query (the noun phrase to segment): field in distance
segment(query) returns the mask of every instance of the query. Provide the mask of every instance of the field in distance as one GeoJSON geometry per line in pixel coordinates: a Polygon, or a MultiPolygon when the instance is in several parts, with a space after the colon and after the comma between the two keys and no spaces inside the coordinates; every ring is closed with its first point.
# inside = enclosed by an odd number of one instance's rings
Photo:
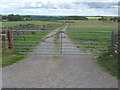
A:
{"type": "Polygon", "coordinates": [[[97,20],[102,18],[100,17],[87,17],[89,21],[90,20],[97,20]]]}
{"type": "Polygon", "coordinates": [[[2,26],[12,26],[22,24],[41,24],[39,25],[46,24],[51,24],[49,23],[58,24],[62,24],[60,22],[56,22],[48,21],[8,21],[6,22],[2,22],[2,26]]]}
{"type": "MultiPolygon", "coordinates": [[[[117,31],[118,29],[118,24],[115,22],[108,22],[104,21],[106,22],[102,21],[81,21],[77,22],[79,21],[73,21],[75,22],[71,21],[74,23],[69,23],[68,26],[67,31],[117,31]]],[[[69,33],[69,35],[71,35],[73,37],[83,39],[80,37],[89,37],[84,39],[86,41],[91,41],[94,42],[92,41],[97,42],[104,42],[108,41],[108,39],[104,39],[94,38],[88,38],[91,37],[111,37],[111,33],[69,33]]]]}

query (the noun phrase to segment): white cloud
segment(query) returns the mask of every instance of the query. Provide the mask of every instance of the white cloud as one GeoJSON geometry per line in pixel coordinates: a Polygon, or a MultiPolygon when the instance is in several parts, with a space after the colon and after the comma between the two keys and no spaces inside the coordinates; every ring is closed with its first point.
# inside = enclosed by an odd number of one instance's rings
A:
{"type": "Polygon", "coordinates": [[[31,14],[44,15],[42,14],[47,15],[59,15],[57,14],[62,15],[117,15],[117,5],[111,5],[110,2],[115,3],[116,3],[120,0],[19,0],[21,1],[15,0],[2,0],[0,4],[0,10],[1,8],[0,12],[1,11],[0,13],[7,14],[13,13],[17,14],[15,13],[22,14],[31,14]],[[99,5],[99,9],[97,5],[95,6],[94,4],[92,7],[88,4],[86,3],[90,2],[88,3],[93,2],[99,2],[108,3],[108,5],[105,4],[104,5],[100,5],[100,3],[98,3],[99,5]],[[104,6],[106,5],[106,7],[104,6]],[[109,7],[110,5],[110,9],[109,7]]]}

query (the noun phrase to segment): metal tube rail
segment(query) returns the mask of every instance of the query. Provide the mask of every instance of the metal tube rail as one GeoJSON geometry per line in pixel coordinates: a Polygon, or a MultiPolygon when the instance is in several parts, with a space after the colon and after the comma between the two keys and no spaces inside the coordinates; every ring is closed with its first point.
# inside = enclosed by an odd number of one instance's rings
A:
{"type": "MultiPolygon", "coordinates": [[[[13,47],[16,48],[34,48],[38,49],[36,48],[45,49],[62,49],[60,48],[52,48],[40,47],[13,47]]],[[[80,48],[61,48],[64,49],[76,49],[74,50],[78,49],[77,50],[80,48]]],[[[87,47],[86,49],[88,49],[87,47]]],[[[89,48],[90,48],[90,47],[89,46],[89,48]]],[[[100,48],[100,47],[99,46],[99,48],[100,48]]],[[[82,48],[81,47],[81,49],[82,49],[82,48]]]]}
{"type": "MultiPolygon", "coordinates": [[[[28,51],[28,52],[31,51],[32,53],[33,51],[36,52],[37,51],[39,52],[39,51],[46,52],[47,51],[47,52],[61,52],[61,51],[48,51],[48,50],[17,50],[17,51],[23,51],[24,52],[24,51],[27,52],[28,51]]],[[[70,50],[69,51],[63,51],[63,52],[71,52],[70,50]]],[[[72,52],[80,52],[80,51],[72,51],[72,52]]],[[[89,52],[89,51],[84,51],[84,52],[89,52]]],[[[100,51],[99,52],[96,52],[96,53],[100,53],[100,51]]],[[[95,52],[94,53],[95,53],[95,52]]]]}
{"type": "MultiPolygon", "coordinates": [[[[74,44],[109,44],[106,42],[72,42],[74,44]]],[[[53,42],[41,41],[27,41],[30,42],[42,42],[51,43],[55,43],[53,42]]],[[[28,42],[26,41],[12,41],[15,42],[28,42]]],[[[69,43],[67,44],[72,43],[70,42],[62,42],[65,43],[69,43]]]]}
{"type": "Polygon", "coordinates": [[[59,32],[57,31],[45,30],[11,30],[15,32],[15,31],[18,32],[22,32],[20,31],[24,32],[22,31],[27,32],[34,32],[32,31],[36,32],[40,31],[38,32],[59,32]]]}
{"type": "MultiPolygon", "coordinates": [[[[44,36],[37,36],[25,35],[13,35],[13,37],[46,37],[44,36]]],[[[68,37],[71,38],[112,38],[110,37],[68,37]]],[[[58,38],[69,38],[67,37],[59,37],[53,36],[51,37],[58,38]]]]}
{"type": "MultiPolygon", "coordinates": [[[[84,46],[97,47],[104,47],[104,46],[92,45],[62,45],[63,46],[84,46]]],[[[29,45],[35,45],[42,46],[42,45],[34,44],[12,44],[15,45],[26,45],[24,46],[29,45]]],[[[62,44],[58,45],[43,45],[44,46],[62,46],[60,45],[62,44]]]]}
{"type": "Polygon", "coordinates": [[[112,33],[112,31],[64,31],[67,32],[73,32],[76,33],[74,32],[78,33],[76,32],[87,33],[112,33]]]}
{"type": "MultiPolygon", "coordinates": [[[[108,49],[98,48],[75,48],[77,49],[72,48],[68,48],[66,49],[76,50],[81,50],[79,49],[84,50],[103,50],[101,51],[106,50],[108,49]]],[[[39,48],[42,49],[61,49],[59,48],[39,48]]],[[[21,49],[16,49],[19,50],[21,49]]],[[[65,49],[67,48],[63,48],[65,49]]]]}
{"type": "Polygon", "coordinates": [[[21,54],[33,54],[46,55],[90,55],[99,56],[101,54],[87,54],[86,53],[76,54],[78,53],[74,54],[64,53],[60,54],[62,53],[18,53],[21,54]]]}
{"type": "MultiPolygon", "coordinates": [[[[78,33],[76,32],[87,33],[112,33],[112,31],[64,31],[67,32],[73,32],[78,33]]],[[[42,32],[57,32],[59,31],[55,31],[45,30],[11,30],[14,31],[18,31],[16,32],[25,31],[29,31],[34,32],[32,31],[39,32],[37,31],[42,32]]]]}

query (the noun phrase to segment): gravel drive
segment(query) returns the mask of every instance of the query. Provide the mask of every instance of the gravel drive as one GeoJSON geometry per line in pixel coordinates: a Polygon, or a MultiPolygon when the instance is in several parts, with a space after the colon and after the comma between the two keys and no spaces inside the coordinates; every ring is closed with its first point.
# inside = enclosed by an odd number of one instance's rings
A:
{"type": "MultiPolygon", "coordinates": [[[[118,80],[107,73],[103,71],[96,65],[96,61],[94,56],[82,55],[46,55],[34,54],[30,54],[32,55],[28,55],[28,57],[21,61],[17,63],[7,67],[3,68],[3,78],[2,76],[3,82],[3,88],[117,88],[118,86],[118,80]]],[[[47,43],[45,42],[41,44],[40,45],[36,50],[40,50],[42,52],[35,51],[32,53],[51,53],[48,51],[59,51],[61,50],[57,50],[58,47],[53,43],[52,46],[44,46],[47,45],[51,45],[47,43]],[[56,46],[56,49],[48,49],[44,48],[44,47],[51,48],[55,48],[56,46]]],[[[76,53],[82,53],[84,52],[75,47],[73,47],[63,46],[69,44],[64,43],[62,44],[63,52],[63,53],[67,53],[71,54],[76,53]],[[68,50],[68,52],[64,52],[67,50],[63,49],[66,48],[66,47],[76,49],[73,51],[72,50],[68,50]],[[75,50],[77,51],[75,52],[74,52],[75,50]]],[[[69,38],[63,32],[62,36],[66,36],[68,38],[64,38],[63,41],[64,42],[68,42],[72,43],[69,45],[74,45],[73,44],[69,38]]],[[[54,38],[52,37],[45,40],[49,42],[53,42],[54,42],[54,38]]],[[[62,31],[66,31],[64,30],[68,27],[66,26],[62,31]]],[[[49,35],[55,34],[55,32],[53,32],[49,35]]],[[[57,28],[56,32],[58,30],[57,28]]],[[[57,52],[52,52],[55,53],[57,52]]]]}

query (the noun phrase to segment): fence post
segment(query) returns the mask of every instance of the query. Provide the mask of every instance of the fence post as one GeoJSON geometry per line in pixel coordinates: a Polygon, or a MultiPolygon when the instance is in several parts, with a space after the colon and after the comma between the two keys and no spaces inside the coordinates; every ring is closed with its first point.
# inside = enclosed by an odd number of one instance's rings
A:
{"type": "Polygon", "coordinates": [[[62,33],[64,32],[60,32],[61,42],[61,55],[62,53],[62,33]]]}
{"type": "Polygon", "coordinates": [[[111,40],[110,50],[113,55],[114,55],[114,31],[112,31],[111,40]]]}
{"type": "Polygon", "coordinates": [[[11,49],[13,48],[12,41],[12,31],[8,30],[7,35],[8,33],[8,48],[11,49]]]}

